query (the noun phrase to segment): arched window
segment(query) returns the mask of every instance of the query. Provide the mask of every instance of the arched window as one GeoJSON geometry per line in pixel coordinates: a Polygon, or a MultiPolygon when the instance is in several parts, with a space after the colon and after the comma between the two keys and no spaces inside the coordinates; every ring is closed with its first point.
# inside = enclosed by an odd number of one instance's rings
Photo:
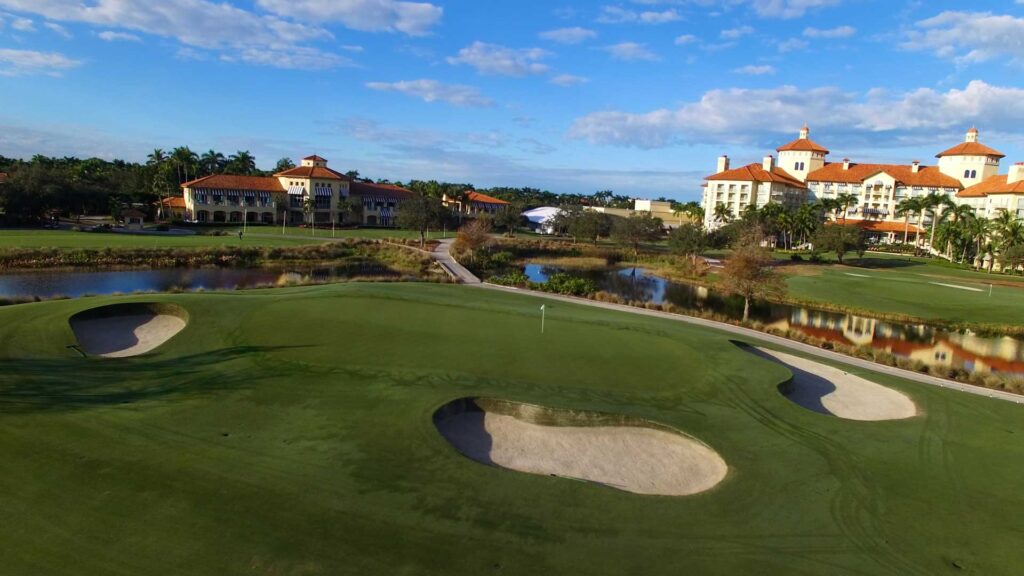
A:
{"type": "Polygon", "coordinates": [[[965,178],[970,178],[970,170],[965,170],[964,177],[965,178]]]}
{"type": "Polygon", "coordinates": [[[977,177],[977,173],[976,170],[972,170],[971,173],[970,178],[974,179],[975,178],[977,177]]]}

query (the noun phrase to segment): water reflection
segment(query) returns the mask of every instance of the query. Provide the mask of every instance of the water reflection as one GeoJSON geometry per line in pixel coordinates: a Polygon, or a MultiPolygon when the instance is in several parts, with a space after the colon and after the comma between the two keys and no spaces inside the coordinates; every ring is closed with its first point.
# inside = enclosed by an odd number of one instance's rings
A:
{"type": "MultiPolygon", "coordinates": [[[[964,333],[952,332],[928,325],[894,323],[867,317],[831,312],[811,308],[774,304],[760,303],[752,307],[751,317],[772,329],[795,332],[835,344],[869,347],[933,366],[1024,378],[1024,341],[1011,337],[981,337],[969,332],[964,333]]],[[[544,282],[552,274],[560,272],[589,279],[600,289],[630,301],[672,304],[684,309],[712,311],[736,319],[742,318],[742,299],[719,296],[703,287],[668,281],[640,268],[612,269],[571,269],[532,264],[526,266],[525,273],[533,282],[544,282]]]]}
{"type": "Polygon", "coordinates": [[[280,269],[188,269],[182,268],[120,271],[100,270],[72,271],[38,271],[0,274],[0,297],[30,297],[51,298],[59,296],[76,297],[87,295],[105,295],[117,293],[146,292],[165,292],[178,289],[189,290],[219,290],[302,283],[338,281],[360,276],[394,277],[400,274],[375,262],[341,267],[320,267],[280,269]]]}

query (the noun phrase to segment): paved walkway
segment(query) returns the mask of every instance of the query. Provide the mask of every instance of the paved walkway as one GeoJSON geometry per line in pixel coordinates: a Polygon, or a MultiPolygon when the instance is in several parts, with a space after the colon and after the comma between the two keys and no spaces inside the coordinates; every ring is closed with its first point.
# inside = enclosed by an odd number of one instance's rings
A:
{"type": "Polygon", "coordinates": [[[699,326],[749,339],[754,339],[820,358],[925,384],[1024,405],[1024,396],[961,383],[853,357],[751,329],[711,320],[586,299],[484,283],[451,257],[450,250],[452,239],[440,243],[432,254],[438,262],[463,283],[491,290],[529,295],[539,298],[670,320],[699,326]]]}
{"type": "Polygon", "coordinates": [[[431,255],[449,274],[449,275],[460,283],[471,285],[482,285],[482,281],[453,258],[450,251],[455,239],[441,239],[431,255]]]}

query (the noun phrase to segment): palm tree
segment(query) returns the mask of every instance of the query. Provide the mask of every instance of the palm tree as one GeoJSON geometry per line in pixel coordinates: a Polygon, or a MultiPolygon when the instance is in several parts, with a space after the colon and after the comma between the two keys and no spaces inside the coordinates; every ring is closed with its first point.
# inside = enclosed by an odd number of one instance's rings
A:
{"type": "Polygon", "coordinates": [[[252,175],[256,170],[256,165],[254,156],[248,151],[239,151],[229,157],[229,170],[234,173],[242,175],[252,175]]]}
{"type": "Polygon", "coordinates": [[[842,193],[837,196],[836,200],[838,207],[842,209],[843,220],[842,221],[845,225],[847,217],[847,213],[850,207],[859,204],[859,196],[849,193],[842,193]]]}
{"type": "Polygon", "coordinates": [[[799,234],[801,239],[801,244],[806,244],[809,238],[815,231],[821,222],[823,214],[823,209],[821,205],[802,205],[797,210],[794,220],[794,233],[799,234]]]}
{"type": "Polygon", "coordinates": [[[147,165],[151,166],[155,166],[159,167],[161,165],[167,160],[166,153],[161,148],[155,148],[147,157],[147,165]]]}
{"type": "Polygon", "coordinates": [[[926,212],[931,214],[931,232],[929,242],[929,248],[934,248],[934,239],[939,219],[939,215],[944,212],[946,208],[953,205],[952,201],[945,195],[937,192],[933,192],[919,199],[921,200],[922,215],[926,212]]]}
{"type": "Polygon", "coordinates": [[[730,222],[732,218],[732,211],[724,204],[720,203],[715,206],[714,213],[715,220],[724,224],[726,224],[730,222]]]}
{"type": "Polygon", "coordinates": [[[201,156],[199,162],[200,167],[204,175],[210,175],[215,174],[221,171],[226,163],[226,159],[224,155],[211,149],[201,156]]]}
{"type": "Polygon", "coordinates": [[[1011,213],[1007,211],[1002,211],[994,221],[993,224],[998,240],[998,247],[1001,252],[1013,246],[1024,244],[1024,224],[1011,213]]]}
{"type": "Polygon", "coordinates": [[[783,235],[784,247],[788,250],[792,248],[792,240],[795,228],[796,228],[796,213],[791,211],[783,211],[777,218],[778,226],[783,235]]]}
{"type": "Polygon", "coordinates": [[[903,244],[907,244],[909,236],[909,224],[911,216],[920,212],[922,210],[920,199],[916,198],[906,198],[897,204],[895,212],[897,216],[903,216],[905,219],[905,231],[903,244]]]}
{"type": "Polygon", "coordinates": [[[953,247],[954,239],[963,241],[965,238],[965,224],[971,219],[975,218],[974,209],[967,205],[955,205],[947,212],[951,227],[951,234],[947,236],[946,249],[947,259],[952,260],[953,247]]]}
{"type": "Polygon", "coordinates": [[[315,219],[317,207],[316,197],[311,194],[309,194],[303,202],[303,209],[311,225],[313,235],[315,235],[315,219]]]}
{"type": "Polygon", "coordinates": [[[965,234],[969,240],[965,245],[963,256],[961,260],[966,260],[967,250],[972,242],[976,246],[975,258],[982,256],[982,244],[990,235],[992,228],[991,221],[985,218],[979,217],[975,217],[965,222],[965,234]]]}
{"type": "Polygon", "coordinates": [[[834,219],[838,221],[838,211],[840,208],[838,201],[836,199],[824,198],[818,204],[827,220],[828,216],[831,215],[835,217],[834,219]]]}

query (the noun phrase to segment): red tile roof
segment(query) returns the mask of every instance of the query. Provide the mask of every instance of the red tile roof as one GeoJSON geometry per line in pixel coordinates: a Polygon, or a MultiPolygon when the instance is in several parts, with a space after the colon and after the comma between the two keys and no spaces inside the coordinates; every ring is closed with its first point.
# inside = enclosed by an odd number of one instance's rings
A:
{"type": "Polygon", "coordinates": [[[185,199],[182,197],[174,197],[162,199],[155,203],[155,205],[161,205],[165,206],[169,208],[179,208],[183,209],[186,208],[185,199]]]}
{"type": "Polygon", "coordinates": [[[909,230],[909,232],[919,234],[925,231],[911,223],[908,229],[905,222],[876,221],[862,220],[850,220],[846,223],[850,225],[855,225],[866,231],[872,232],[887,233],[895,232],[902,233],[906,230],[909,230]]]}
{"type": "Polygon", "coordinates": [[[325,167],[309,166],[301,166],[278,173],[273,176],[278,177],[288,177],[327,180],[335,180],[350,181],[351,179],[345,175],[325,167]]]}
{"type": "Polygon", "coordinates": [[[824,167],[809,173],[807,181],[822,182],[861,183],[873,176],[883,172],[893,177],[896,181],[910,186],[954,188],[962,188],[961,182],[957,179],[944,174],[935,167],[920,166],[919,171],[914,173],[911,165],[865,164],[850,163],[849,169],[844,169],[844,163],[827,163],[824,167]]]}
{"type": "Polygon", "coordinates": [[[936,155],[937,158],[948,156],[966,155],[969,156],[987,156],[999,158],[1006,157],[1003,153],[977,142],[964,142],[936,155]]]}
{"type": "Polygon", "coordinates": [[[387,184],[381,184],[353,181],[350,186],[350,191],[352,195],[363,196],[374,196],[390,198],[403,199],[410,198],[413,194],[411,191],[395,185],[387,184]]]}
{"type": "Polygon", "coordinates": [[[473,191],[469,191],[466,193],[469,201],[474,203],[493,204],[508,205],[509,203],[505,201],[480,193],[473,191]]]}
{"type": "Polygon", "coordinates": [[[327,160],[317,155],[312,155],[314,156],[309,156],[303,159],[303,160],[312,161],[327,162],[327,160]]]}
{"type": "Polygon", "coordinates": [[[771,172],[764,170],[762,164],[755,163],[741,167],[711,175],[704,179],[709,180],[745,181],[750,182],[777,182],[803,189],[807,186],[781,168],[775,166],[771,172]]]}
{"type": "Polygon", "coordinates": [[[209,189],[242,190],[280,192],[285,191],[277,177],[263,177],[228,175],[221,174],[209,176],[181,184],[181,187],[193,189],[200,188],[209,189]]]}
{"type": "Polygon", "coordinates": [[[965,198],[969,198],[984,197],[991,194],[1019,194],[1024,195],[1024,180],[1008,184],[1008,175],[1002,175],[989,178],[982,182],[967,188],[958,193],[956,197],[965,198]]]}
{"type": "Polygon", "coordinates": [[[777,149],[778,152],[791,151],[805,151],[818,152],[828,154],[829,150],[809,139],[805,138],[801,138],[793,141],[778,148],[777,149]]]}

